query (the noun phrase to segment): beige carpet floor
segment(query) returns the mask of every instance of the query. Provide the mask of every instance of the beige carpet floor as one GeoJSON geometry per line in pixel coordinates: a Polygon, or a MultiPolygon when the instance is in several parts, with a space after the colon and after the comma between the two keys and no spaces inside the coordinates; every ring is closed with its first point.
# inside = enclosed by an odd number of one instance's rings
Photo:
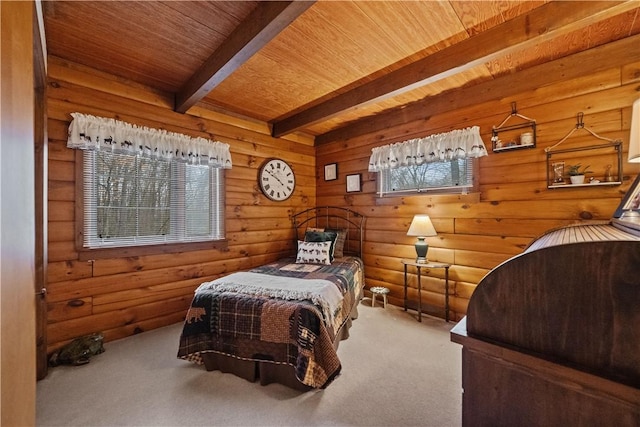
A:
{"type": "Polygon", "coordinates": [[[93,358],[90,364],[77,367],[62,366],[50,369],[49,376],[37,383],[37,425],[44,426],[389,426],[459,426],[461,422],[461,346],[449,341],[449,331],[455,325],[426,315],[419,324],[413,311],[405,312],[399,307],[370,307],[371,299],[365,298],[359,306],[359,318],[354,322],[349,339],[341,343],[338,352],[342,365],[342,373],[327,389],[302,393],[277,384],[263,386],[220,372],[207,372],[203,367],[175,358],[182,324],[177,324],[105,344],[106,352],[93,358]]]}

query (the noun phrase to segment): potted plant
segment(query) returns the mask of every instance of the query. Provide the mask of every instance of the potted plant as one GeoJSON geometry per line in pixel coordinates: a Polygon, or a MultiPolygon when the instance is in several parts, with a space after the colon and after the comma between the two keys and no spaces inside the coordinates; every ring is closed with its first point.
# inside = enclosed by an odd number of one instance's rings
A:
{"type": "Polygon", "coordinates": [[[580,163],[574,165],[568,165],[568,174],[570,178],[572,184],[584,184],[585,175],[594,172],[587,169],[591,166],[589,165],[582,168],[580,163]]]}

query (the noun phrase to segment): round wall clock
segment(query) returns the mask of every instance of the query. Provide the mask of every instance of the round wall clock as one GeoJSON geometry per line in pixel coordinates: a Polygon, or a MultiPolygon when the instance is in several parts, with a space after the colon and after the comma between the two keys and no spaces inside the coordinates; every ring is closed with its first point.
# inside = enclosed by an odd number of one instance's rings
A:
{"type": "Polygon", "coordinates": [[[258,176],[259,185],[261,190],[267,198],[276,201],[283,201],[287,199],[293,194],[295,187],[295,175],[290,165],[280,159],[268,159],[263,164],[260,169],[258,176]]]}

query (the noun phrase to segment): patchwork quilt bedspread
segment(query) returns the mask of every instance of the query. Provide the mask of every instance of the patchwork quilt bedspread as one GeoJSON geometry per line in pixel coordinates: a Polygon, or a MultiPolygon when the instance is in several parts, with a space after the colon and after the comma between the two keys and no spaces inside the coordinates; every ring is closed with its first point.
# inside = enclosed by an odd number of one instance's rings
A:
{"type": "Polygon", "coordinates": [[[342,295],[342,300],[337,310],[328,317],[322,305],[314,298],[299,300],[275,298],[260,292],[253,293],[245,288],[242,292],[229,291],[229,286],[216,287],[216,281],[203,284],[197,290],[187,314],[180,340],[178,358],[202,364],[202,353],[213,352],[241,359],[291,365],[295,370],[296,377],[301,383],[314,388],[325,388],[340,372],[341,366],[334,344],[339,331],[346,323],[364,284],[363,264],[359,258],[346,257],[334,260],[332,265],[296,264],[294,259],[287,259],[252,269],[250,273],[318,281],[327,280],[334,284],[342,295]]]}

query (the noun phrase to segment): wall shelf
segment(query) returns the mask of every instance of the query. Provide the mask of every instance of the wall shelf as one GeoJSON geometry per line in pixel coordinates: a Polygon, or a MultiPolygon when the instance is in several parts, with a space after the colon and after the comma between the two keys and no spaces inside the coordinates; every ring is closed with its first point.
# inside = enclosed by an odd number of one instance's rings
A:
{"type": "Polygon", "coordinates": [[[556,184],[548,185],[548,189],[567,188],[588,187],[609,186],[620,185],[623,183],[620,181],[614,181],[610,182],[604,182],[577,184],[566,183],[564,184],[556,184]]]}
{"type": "MultiPolygon", "coordinates": [[[[622,185],[622,141],[603,137],[586,127],[583,122],[584,114],[580,111],[577,115],[576,125],[562,139],[552,146],[545,148],[547,167],[547,188],[551,189],[581,187],[622,185]],[[581,166],[584,159],[597,157],[600,167],[606,165],[604,173],[600,176],[596,176],[594,171],[590,170],[591,182],[571,184],[570,177],[565,175],[565,162],[569,162],[574,167],[581,166]],[[587,132],[596,139],[607,143],[564,149],[555,149],[576,132],[581,130],[587,132]],[[552,162],[552,156],[557,156],[552,162]],[[614,169],[613,163],[617,163],[614,169]]],[[[581,171],[592,165],[590,162],[587,167],[581,167],[581,171]]]]}
{"type": "Polygon", "coordinates": [[[558,150],[546,150],[547,174],[547,189],[598,187],[620,185],[622,184],[622,141],[614,141],[605,144],[593,145],[582,147],[558,150]],[[607,166],[606,171],[602,176],[592,176],[599,182],[587,182],[579,184],[572,184],[569,179],[565,174],[565,162],[569,161],[574,164],[581,163],[578,153],[582,153],[584,158],[587,151],[598,152],[602,157],[607,156],[611,163],[607,166]],[[556,156],[556,161],[551,160],[553,156],[556,156]],[[616,167],[612,166],[615,162],[616,167]]]}
{"type": "Polygon", "coordinates": [[[502,152],[521,149],[532,148],[536,147],[536,121],[517,113],[515,102],[512,102],[512,113],[505,118],[501,124],[492,128],[492,151],[497,153],[502,152]],[[524,122],[508,126],[503,125],[512,117],[517,117],[526,121],[524,122]]]}

